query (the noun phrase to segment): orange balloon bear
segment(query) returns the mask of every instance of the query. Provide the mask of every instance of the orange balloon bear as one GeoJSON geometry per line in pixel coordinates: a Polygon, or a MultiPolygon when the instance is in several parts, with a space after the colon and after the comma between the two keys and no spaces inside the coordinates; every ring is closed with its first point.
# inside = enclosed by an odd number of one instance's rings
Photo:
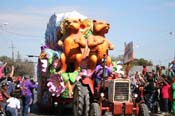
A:
{"type": "Polygon", "coordinates": [[[83,36],[80,31],[80,26],[81,22],[80,19],[68,18],[69,19],[65,19],[64,24],[64,26],[66,34],[65,38],[63,40],[63,53],[65,54],[66,68],[69,67],[67,66],[73,63],[74,65],[74,71],[80,70],[79,69],[79,67],[82,59],[82,55],[81,48],[85,48],[86,44],[85,38],[83,36]]]}
{"type": "Polygon", "coordinates": [[[109,42],[107,38],[105,38],[105,34],[109,32],[108,31],[110,27],[111,26],[107,23],[103,21],[93,20],[93,33],[92,35],[88,37],[88,46],[90,49],[89,58],[88,65],[89,63],[89,68],[93,70],[94,68],[95,70],[96,65],[100,64],[105,54],[106,60],[106,65],[109,66],[110,66],[111,62],[111,58],[112,57],[108,56],[108,50],[113,50],[114,48],[114,46],[109,42]]]}

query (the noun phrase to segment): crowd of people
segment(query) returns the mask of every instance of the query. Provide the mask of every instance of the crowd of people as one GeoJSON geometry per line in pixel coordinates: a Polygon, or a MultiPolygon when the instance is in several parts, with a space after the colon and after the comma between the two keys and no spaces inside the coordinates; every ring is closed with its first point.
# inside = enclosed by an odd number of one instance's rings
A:
{"type": "Polygon", "coordinates": [[[5,116],[27,116],[30,111],[30,107],[32,104],[34,99],[33,95],[33,91],[36,87],[37,89],[37,84],[33,81],[32,81],[30,77],[26,75],[25,77],[24,75],[22,79],[20,79],[14,78],[14,74],[15,68],[14,66],[11,67],[11,71],[8,73],[4,73],[4,70],[7,65],[7,63],[5,63],[0,66],[0,112],[1,114],[5,114],[5,116]]]}
{"type": "Polygon", "coordinates": [[[172,61],[169,66],[165,67],[166,66],[161,66],[157,65],[155,70],[148,71],[147,66],[143,66],[143,68],[141,72],[136,72],[135,75],[131,76],[130,77],[132,89],[132,94],[134,94],[135,90],[139,88],[140,87],[144,87],[144,100],[150,112],[156,113],[160,112],[164,115],[167,115],[171,114],[175,115],[175,61],[172,61]]]}

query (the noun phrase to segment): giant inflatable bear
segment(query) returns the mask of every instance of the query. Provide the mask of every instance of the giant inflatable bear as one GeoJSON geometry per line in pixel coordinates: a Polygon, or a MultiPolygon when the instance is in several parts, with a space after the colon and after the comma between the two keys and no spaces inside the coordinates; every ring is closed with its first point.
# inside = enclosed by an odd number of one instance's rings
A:
{"type": "Polygon", "coordinates": [[[111,26],[107,23],[103,21],[93,20],[93,33],[92,35],[88,37],[88,47],[90,48],[89,61],[88,60],[89,68],[91,69],[95,69],[96,65],[100,64],[102,60],[104,57],[105,55],[106,61],[106,65],[109,66],[110,66],[111,62],[111,59],[109,55],[108,57],[108,50],[112,50],[114,49],[113,45],[109,42],[107,38],[105,38],[105,34],[109,32],[108,31],[110,27],[111,26]]]}
{"type": "Polygon", "coordinates": [[[80,70],[79,69],[80,63],[82,59],[82,55],[81,48],[85,48],[86,44],[85,38],[84,37],[80,31],[80,27],[81,21],[79,19],[69,18],[67,19],[65,19],[64,24],[65,29],[66,33],[66,35],[64,39],[63,40],[63,52],[65,55],[65,59],[67,66],[71,64],[73,64],[74,71],[80,70]]]}

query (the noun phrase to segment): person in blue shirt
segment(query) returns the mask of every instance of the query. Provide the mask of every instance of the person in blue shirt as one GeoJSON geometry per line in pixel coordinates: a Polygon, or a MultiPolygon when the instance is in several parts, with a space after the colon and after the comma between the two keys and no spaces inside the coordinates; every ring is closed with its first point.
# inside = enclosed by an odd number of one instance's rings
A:
{"type": "Polygon", "coordinates": [[[10,96],[15,89],[15,84],[13,83],[13,79],[11,77],[7,77],[8,85],[8,90],[7,91],[10,96]]]}

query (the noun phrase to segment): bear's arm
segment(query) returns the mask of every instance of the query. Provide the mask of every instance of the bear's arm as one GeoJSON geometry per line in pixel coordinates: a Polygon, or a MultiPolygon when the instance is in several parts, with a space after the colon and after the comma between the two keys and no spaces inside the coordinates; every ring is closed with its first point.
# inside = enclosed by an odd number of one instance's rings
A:
{"type": "Polygon", "coordinates": [[[94,47],[103,43],[104,43],[105,40],[99,36],[94,36],[96,37],[92,37],[88,38],[88,47],[91,47],[89,48],[94,47]]]}
{"type": "Polygon", "coordinates": [[[114,45],[108,40],[107,39],[108,43],[108,46],[109,50],[114,50],[114,45]]]}
{"type": "Polygon", "coordinates": [[[86,46],[86,39],[82,36],[83,37],[74,39],[74,42],[79,44],[82,48],[85,48],[86,46]]]}

